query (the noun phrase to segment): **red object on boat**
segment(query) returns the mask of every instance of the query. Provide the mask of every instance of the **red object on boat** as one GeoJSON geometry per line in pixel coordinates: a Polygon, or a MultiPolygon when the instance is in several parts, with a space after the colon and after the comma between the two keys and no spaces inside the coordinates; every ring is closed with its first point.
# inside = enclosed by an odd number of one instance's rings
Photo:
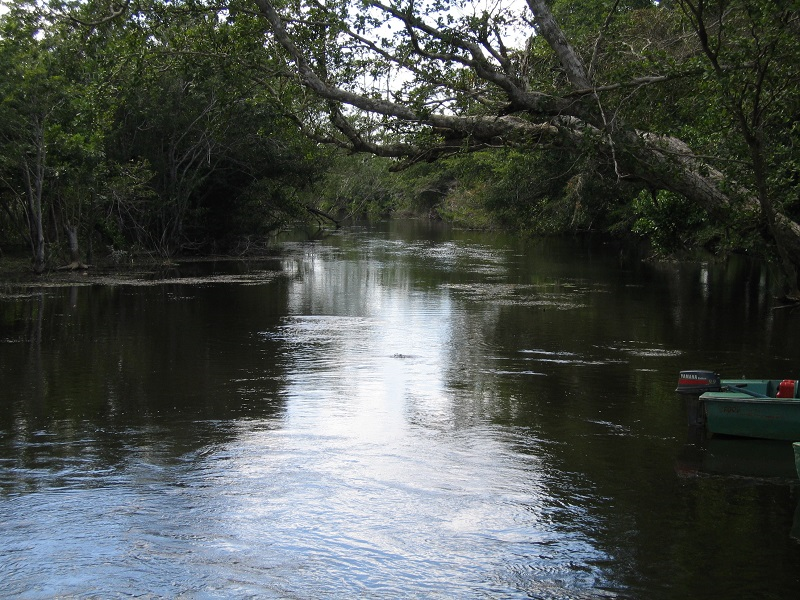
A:
{"type": "Polygon", "coordinates": [[[777,398],[794,398],[796,380],[784,380],[780,382],[778,387],[777,398]]]}

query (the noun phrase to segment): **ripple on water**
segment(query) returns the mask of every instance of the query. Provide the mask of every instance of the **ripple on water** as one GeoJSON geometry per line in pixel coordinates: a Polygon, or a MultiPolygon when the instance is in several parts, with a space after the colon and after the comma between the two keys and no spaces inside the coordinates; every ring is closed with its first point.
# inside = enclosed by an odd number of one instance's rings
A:
{"type": "Polygon", "coordinates": [[[92,480],[57,480],[30,493],[3,497],[0,507],[6,576],[0,587],[5,595],[27,594],[31,597],[136,594],[163,596],[204,595],[283,597],[471,597],[485,593],[488,585],[504,598],[552,591],[555,597],[573,596],[603,580],[601,574],[573,568],[576,554],[587,564],[604,556],[583,540],[556,532],[541,509],[548,501],[548,473],[542,448],[532,439],[498,428],[487,427],[460,433],[440,433],[419,427],[380,441],[345,430],[331,434],[303,428],[284,428],[253,422],[226,427],[237,435],[226,442],[187,452],[179,461],[144,454],[92,475],[92,480]],[[508,444],[523,444],[518,452],[508,452],[508,444]]]}
{"type": "Polygon", "coordinates": [[[541,284],[473,283],[468,284],[446,284],[442,286],[465,298],[475,302],[490,303],[497,305],[538,307],[559,310],[570,310],[584,308],[589,305],[581,299],[588,291],[582,288],[552,284],[541,284]]]}
{"type": "Polygon", "coordinates": [[[600,349],[607,351],[621,353],[640,358],[665,358],[681,356],[684,352],[679,349],[655,346],[650,343],[646,343],[634,341],[623,341],[618,344],[603,346],[600,349]]]}
{"type": "Polygon", "coordinates": [[[519,351],[527,360],[542,363],[549,363],[561,365],[580,366],[593,366],[627,362],[625,360],[608,357],[598,358],[589,358],[577,353],[562,351],[551,351],[539,349],[524,349],[519,351]]]}

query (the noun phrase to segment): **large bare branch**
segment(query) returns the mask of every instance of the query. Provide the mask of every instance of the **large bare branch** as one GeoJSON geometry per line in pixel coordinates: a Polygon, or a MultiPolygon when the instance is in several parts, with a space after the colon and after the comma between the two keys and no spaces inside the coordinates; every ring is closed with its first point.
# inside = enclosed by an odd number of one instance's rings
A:
{"type": "MultiPolygon", "coordinates": [[[[254,0],[269,23],[275,39],[288,53],[295,65],[302,83],[321,98],[351,106],[369,112],[399,119],[403,121],[422,124],[472,135],[482,141],[504,138],[511,144],[520,144],[528,136],[554,135],[558,130],[547,124],[535,124],[518,118],[479,116],[462,117],[450,114],[432,113],[417,111],[407,105],[355,93],[328,83],[314,71],[304,53],[295,43],[285,26],[282,18],[269,0],[254,0]]],[[[524,93],[516,87],[516,96],[522,107],[531,112],[552,116],[569,111],[572,102],[556,102],[554,98],[539,94],[524,93]]],[[[513,85],[509,78],[503,75],[497,76],[506,78],[505,85],[513,85]]]]}
{"type": "Polygon", "coordinates": [[[131,0],[125,0],[118,6],[111,6],[107,14],[95,20],[87,20],[81,19],[71,13],[66,16],[75,23],[83,26],[96,27],[116,19],[126,12],[131,3],[131,0]]]}
{"type": "MultiPolygon", "coordinates": [[[[412,104],[359,93],[334,84],[314,69],[271,0],[254,0],[269,27],[274,39],[288,54],[302,84],[321,98],[332,103],[329,112],[339,136],[331,139],[338,145],[385,156],[406,157],[413,161],[434,159],[453,152],[499,146],[531,148],[544,145],[559,145],[578,153],[591,146],[602,164],[612,165],[620,181],[630,181],[656,189],[670,190],[693,200],[712,215],[726,219],[734,205],[756,220],[763,208],[751,191],[741,190],[724,179],[723,174],[692,153],[688,146],[676,138],[636,132],[616,117],[610,123],[601,101],[601,94],[621,89],[660,84],[686,74],[656,75],[596,86],[580,58],[559,27],[544,0],[527,0],[538,32],[553,50],[569,80],[571,89],[563,90],[560,96],[525,90],[524,84],[515,80],[496,55],[486,47],[486,35],[480,33],[472,40],[466,33],[433,27],[414,14],[376,0],[366,0],[369,6],[400,22],[420,62],[454,62],[469,70],[480,86],[508,102],[508,109],[497,116],[460,114],[446,108],[434,112],[424,102],[412,104]],[[425,146],[386,142],[364,134],[353,124],[356,114],[342,106],[382,116],[391,121],[430,128],[433,135],[425,146]]],[[[776,235],[797,240],[800,257],[800,225],[778,213],[774,218],[776,235]]],[[[378,47],[369,43],[364,36],[350,36],[361,48],[374,53],[378,47]]],[[[415,71],[431,89],[432,80],[423,65],[415,71]]],[[[391,63],[394,57],[382,50],[375,55],[391,63]]],[[[451,91],[457,91],[457,86],[450,82],[451,91]]],[[[448,82],[439,80],[438,85],[445,86],[448,82]]]]}
{"type": "Polygon", "coordinates": [[[561,30],[544,0],[527,0],[527,3],[533,14],[538,33],[542,35],[556,55],[569,80],[573,86],[579,89],[591,88],[592,84],[584,64],[561,30]]]}

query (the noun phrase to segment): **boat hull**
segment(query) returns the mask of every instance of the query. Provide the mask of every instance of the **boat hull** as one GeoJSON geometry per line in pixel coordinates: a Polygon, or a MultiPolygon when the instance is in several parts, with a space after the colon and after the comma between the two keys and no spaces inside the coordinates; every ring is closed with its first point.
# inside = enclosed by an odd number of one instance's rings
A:
{"type": "MultiPolygon", "coordinates": [[[[800,477],[800,442],[794,442],[793,445],[795,464],[796,469],[799,479],[800,477]]],[[[800,504],[799,509],[800,511],[800,504]]]]}
{"type": "Polygon", "coordinates": [[[800,440],[800,400],[796,398],[758,398],[735,392],[710,392],[700,396],[705,416],[706,428],[709,433],[756,438],[783,440],[800,440]]]}

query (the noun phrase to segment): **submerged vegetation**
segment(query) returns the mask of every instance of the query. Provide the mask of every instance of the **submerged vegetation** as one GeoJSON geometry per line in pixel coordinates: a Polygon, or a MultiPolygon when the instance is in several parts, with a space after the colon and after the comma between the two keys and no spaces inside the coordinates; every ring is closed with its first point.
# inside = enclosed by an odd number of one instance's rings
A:
{"type": "Polygon", "coordinates": [[[162,258],[189,253],[246,253],[263,246],[273,233],[300,220],[337,222],[348,218],[410,216],[439,219],[465,226],[544,234],[593,231],[648,244],[655,253],[680,256],[701,249],[719,253],[749,251],[761,254],[783,269],[787,294],[797,294],[800,239],[800,13],[792,5],[768,0],[593,0],[586,2],[528,0],[526,5],[437,2],[214,0],[12,0],[0,18],[0,250],[26,246],[36,272],[66,264],[78,268],[101,254],[113,259],[143,253],[162,258]]]}

